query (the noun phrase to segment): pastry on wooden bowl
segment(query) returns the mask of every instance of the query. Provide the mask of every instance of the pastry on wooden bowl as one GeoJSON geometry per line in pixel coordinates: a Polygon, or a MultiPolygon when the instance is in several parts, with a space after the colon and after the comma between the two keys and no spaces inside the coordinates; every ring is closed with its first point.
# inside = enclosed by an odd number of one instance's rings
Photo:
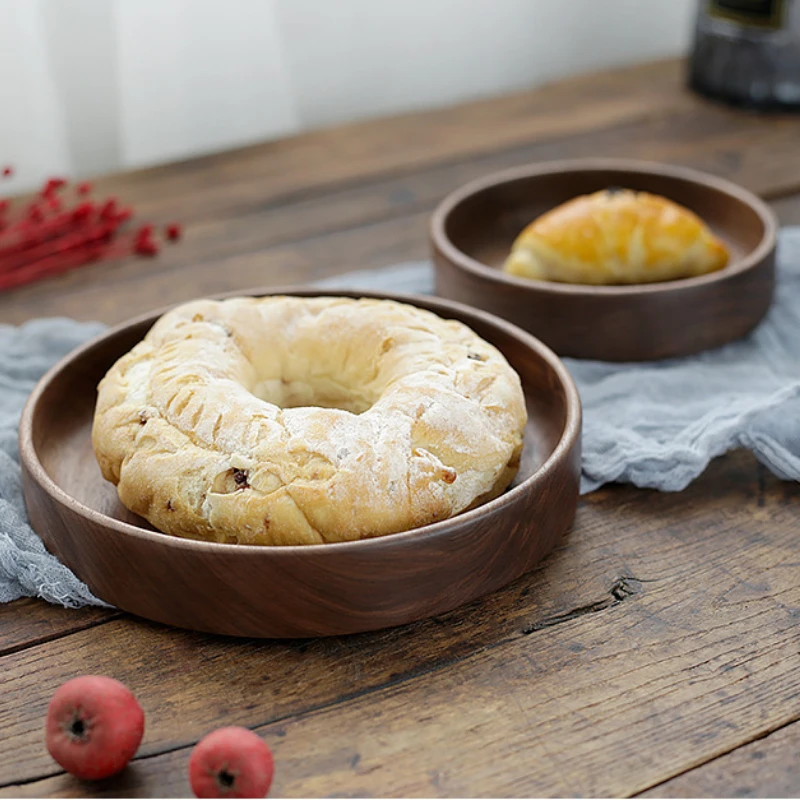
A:
{"type": "Polygon", "coordinates": [[[115,363],[100,383],[93,429],[93,447],[105,478],[116,485],[123,504],[165,533],[230,544],[303,545],[356,540],[406,530],[444,519],[499,495],[507,488],[518,469],[527,414],[519,377],[499,351],[460,322],[441,319],[432,312],[389,300],[330,297],[306,298],[281,296],[188,302],[164,315],[132,350],[115,363]]]}
{"type": "Polygon", "coordinates": [[[529,224],[516,239],[503,267],[505,272],[525,278],[579,284],[604,285],[649,283],[693,277],[722,269],[729,260],[728,249],[695,213],[673,201],[647,192],[616,188],[610,188],[574,198],[545,213],[529,224]]]}
{"type": "MultiPolygon", "coordinates": [[[[91,433],[97,400],[97,386],[109,369],[142,341],[163,312],[150,314],[108,331],[68,355],[43,378],[31,394],[21,419],[19,440],[24,492],[30,521],[48,548],[75,572],[97,596],[123,610],[167,624],[236,636],[285,637],[345,634],[397,625],[445,612],[494,590],[533,568],[551,551],[571,522],[577,504],[580,470],[580,402],[574,383],[558,358],[535,338],[507,322],[470,307],[431,297],[378,295],[374,299],[389,299],[432,312],[446,324],[462,323],[501,354],[519,378],[528,413],[520,464],[509,489],[495,498],[450,517],[406,531],[363,539],[319,544],[272,546],[230,544],[165,535],[121,504],[115,485],[102,477],[92,446],[91,433]]],[[[299,299],[347,294],[307,288],[280,291],[299,299]]],[[[487,401],[486,412],[492,410],[491,392],[476,386],[487,401]]],[[[147,429],[135,415],[129,422],[133,430],[147,429]]],[[[244,501],[246,489],[234,489],[244,501]]]]}
{"type": "Polygon", "coordinates": [[[687,355],[718,346],[746,334],[763,318],[773,300],[777,219],[767,205],[750,191],[720,178],[682,167],[621,159],[596,159],[551,162],[520,167],[476,180],[445,197],[432,216],[430,233],[438,295],[489,311],[527,329],[562,356],[613,361],[642,361],[687,355]],[[606,190],[614,186],[627,189],[618,196],[606,190]]]}

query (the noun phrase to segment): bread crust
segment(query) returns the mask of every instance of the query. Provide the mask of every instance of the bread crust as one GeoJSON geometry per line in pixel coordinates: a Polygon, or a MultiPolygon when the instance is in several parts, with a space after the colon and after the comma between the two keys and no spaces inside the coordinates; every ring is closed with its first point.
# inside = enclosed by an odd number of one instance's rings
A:
{"type": "Polygon", "coordinates": [[[596,285],[649,283],[690,277],[721,269],[728,261],[728,250],[693,212],[661,196],[627,190],[602,191],[575,198],[542,215],[525,228],[515,241],[503,270],[514,275],[539,280],[596,285]]]}
{"type": "Polygon", "coordinates": [[[193,301],[166,313],[131,351],[116,362],[100,383],[92,433],[93,447],[104,477],[117,485],[121,503],[167,534],[210,541],[270,545],[318,544],[385,535],[444,519],[504,491],[516,474],[527,415],[519,378],[499,351],[463,325],[409,305],[384,300],[278,297],[193,301]]]}

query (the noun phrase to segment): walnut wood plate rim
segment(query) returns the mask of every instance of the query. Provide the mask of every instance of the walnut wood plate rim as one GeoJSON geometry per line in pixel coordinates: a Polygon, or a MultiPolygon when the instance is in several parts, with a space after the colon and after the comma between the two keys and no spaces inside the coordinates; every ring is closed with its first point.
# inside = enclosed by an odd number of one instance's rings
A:
{"type": "MultiPolygon", "coordinates": [[[[778,225],[773,211],[755,194],[727,180],[683,166],[616,158],[587,158],[543,162],[500,171],[469,182],[446,196],[433,212],[429,227],[429,239],[434,262],[438,295],[479,307],[513,322],[537,336],[561,356],[616,361],[640,361],[687,355],[724,344],[746,333],[761,320],[771,304],[774,286],[774,264],[778,225]],[[742,252],[734,253],[731,262],[721,270],[696,277],[646,284],[595,286],[540,281],[507,274],[463,250],[447,232],[456,220],[466,221],[497,248],[510,245],[473,208],[478,197],[484,208],[500,208],[492,205],[499,193],[523,186],[530,196],[538,192],[545,209],[564,201],[545,202],[554,190],[581,181],[590,183],[603,174],[622,187],[633,176],[640,190],[659,191],[648,187],[648,182],[670,183],[696,195],[699,208],[694,209],[702,218],[704,209],[749,215],[751,221],[759,226],[758,241],[754,241],[742,252]],[[618,332],[610,330],[609,319],[623,323],[618,332]],[[692,331],[674,329],[691,325],[692,331]]],[[[729,233],[736,222],[727,221],[729,233]]]]}
{"type": "Polygon", "coordinates": [[[733,274],[744,271],[761,262],[775,245],[777,226],[775,215],[766,203],[751,192],[727,180],[691,168],[646,161],[606,158],[592,158],[555,161],[503,170],[471,181],[445,197],[433,213],[430,224],[430,234],[435,246],[462,268],[498,282],[529,289],[533,286],[540,292],[561,295],[642,295],[673,291],[677,289],[717,282],[733,274]],[[765,232],[758,246],[745,256],[717,271],[693,277],[647,284],[615,285],[584,285],[553,282],[524,278],[499,271],[465,254],[451,242],[445,231],[446,219],[459,204],[479,191],[511,181],[523,178],[570,172],[593,172],[616,171],[673,177],[715,188],[751,207],[763,220],[765,232]]]}
{"type": "Polygon", "coordinates": [[[394,293],[358,292],[313,289],[306,286],[231,292],[216,297],[273,295],[370,297],[392,299],[420,306],[492,329],[513,341],[533,359],[545,366],[555,383],[553,390],[563,395],[564,413],[563,429],[549,456],[532,474],[498,498],[455,517],[404,532],[359,541],[303,546],[266,547],[223,544],[170,537],[109,516],[72,496],[51,477],[39,457],[35,443],[37,414],[46,392],[63,375],[81,369],[82,362],[114,340],[141,328],[142,335],[166,309],[145,314],[109,329],[72,351],[45,374],[29,397],[20,419],[19,442],[25,497],[31,523],[51,550],[73,569],[101,598],[123,609],[160,622],[217,633],[260,637],[287,637],[352,633],[403,623],[448,610],[504,584],[533,567],[544,557],[571,523],[577,502],[580,467],[581,406],[578,392],[566,368],[552,351],[525,331],[488,313],[438,298],[394,293]],[[114,596],[114,585],[99,586],[93,559],[102,558],[102,552],[91,552],[101,539],[110,542],[131,557],[143,552],[181,554],[199,564],[217,558],[229,563],[256,560],[274,570],[293,569],[303,563],[336,570],[354,563],[380,563],[380,555],[384,550],[389,558],[409,559],[464,531],[482,526],[487,519],[507,521],[518,516],[543,490],[547,497],[557,496],[560,508],[543,515],[550,529],[531,533],[540,536],[544,545],[535,547],[516,567],[503,566],[501,580],[486,580],[473,591],[460,591],[450,601],[444,596],[431,597],[428,604],[411,603],[409,610],[384,608],[371,614],[352,597],[356,608],[351,619],[339,609],[339,619],[305,621],[299,612],[275,625],[256,614],[244,623],[210,619],[200,613],[196,623],[190,613],[162,613],[127,597],[114,596]]]}

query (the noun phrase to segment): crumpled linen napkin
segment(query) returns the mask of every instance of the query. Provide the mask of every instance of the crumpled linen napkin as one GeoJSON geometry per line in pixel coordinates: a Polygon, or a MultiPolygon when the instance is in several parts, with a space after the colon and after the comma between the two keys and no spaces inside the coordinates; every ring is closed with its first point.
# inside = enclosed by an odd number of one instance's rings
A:
{"type": "Polygon", "coordinates": [[[52,318],[31,321],[19,327],[0,325],[0,602],[8,602],[23,596],[38,596],[52,603],[75,608],[87,605],[104,605],[71,571],[48,552],[28,523],[22,490],[17,438],[19,417],[28,396],[41,376],[64,355],[105,328],[100,323],[80,323],[70,319],[52,318]]]}

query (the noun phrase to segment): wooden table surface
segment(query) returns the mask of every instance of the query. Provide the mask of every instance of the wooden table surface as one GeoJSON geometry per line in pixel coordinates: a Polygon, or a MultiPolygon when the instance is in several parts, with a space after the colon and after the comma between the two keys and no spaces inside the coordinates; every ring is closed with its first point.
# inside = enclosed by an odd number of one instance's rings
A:
{"type": "MultiPolygon", "coordinates": [[[[274,750],[277,768],[272,796],[469,796],[492,795],[797,796],[800,783],[800,488],[772,477],[747,453],[719,458],[693,486],[672,495],[614,486],[583,498],[573,530],[542,567],[502,591],[437,619],[374,634],[306,641],[235,640],[177,630],[104,610],[64,610],[33,599],[0,606],[1,731],[0,796],[183,796],[189,793],[185,772],[191,746],[215,725],[240,724],[258,731],[274,750]],[[60,682],[82,673],[109,674],[131,686],[148,714],[140,756],[122,776],[94,786],[80,784],[59,770],[43,745],[43,719],[50,696],[60,682]]],[[[664,62],[573,79],[532,91],[448,109],[350,125],[232,152],[104,179],[98,187],[132,203],[143,219],[184,222],[186,238],[157,259],[98,264],[0,296],[0,322],[58,314],[115,322],[158,305],[225,290],[290,283],[427,256],[426,225],[435,203],[463,182],[500,168],[566,156],[619,155],[689,165],[734,180],[767,198],[784,224],[800,222],[800,117],[753,116],[708,103],[684,91],[681,63],[664,62]]]]}

